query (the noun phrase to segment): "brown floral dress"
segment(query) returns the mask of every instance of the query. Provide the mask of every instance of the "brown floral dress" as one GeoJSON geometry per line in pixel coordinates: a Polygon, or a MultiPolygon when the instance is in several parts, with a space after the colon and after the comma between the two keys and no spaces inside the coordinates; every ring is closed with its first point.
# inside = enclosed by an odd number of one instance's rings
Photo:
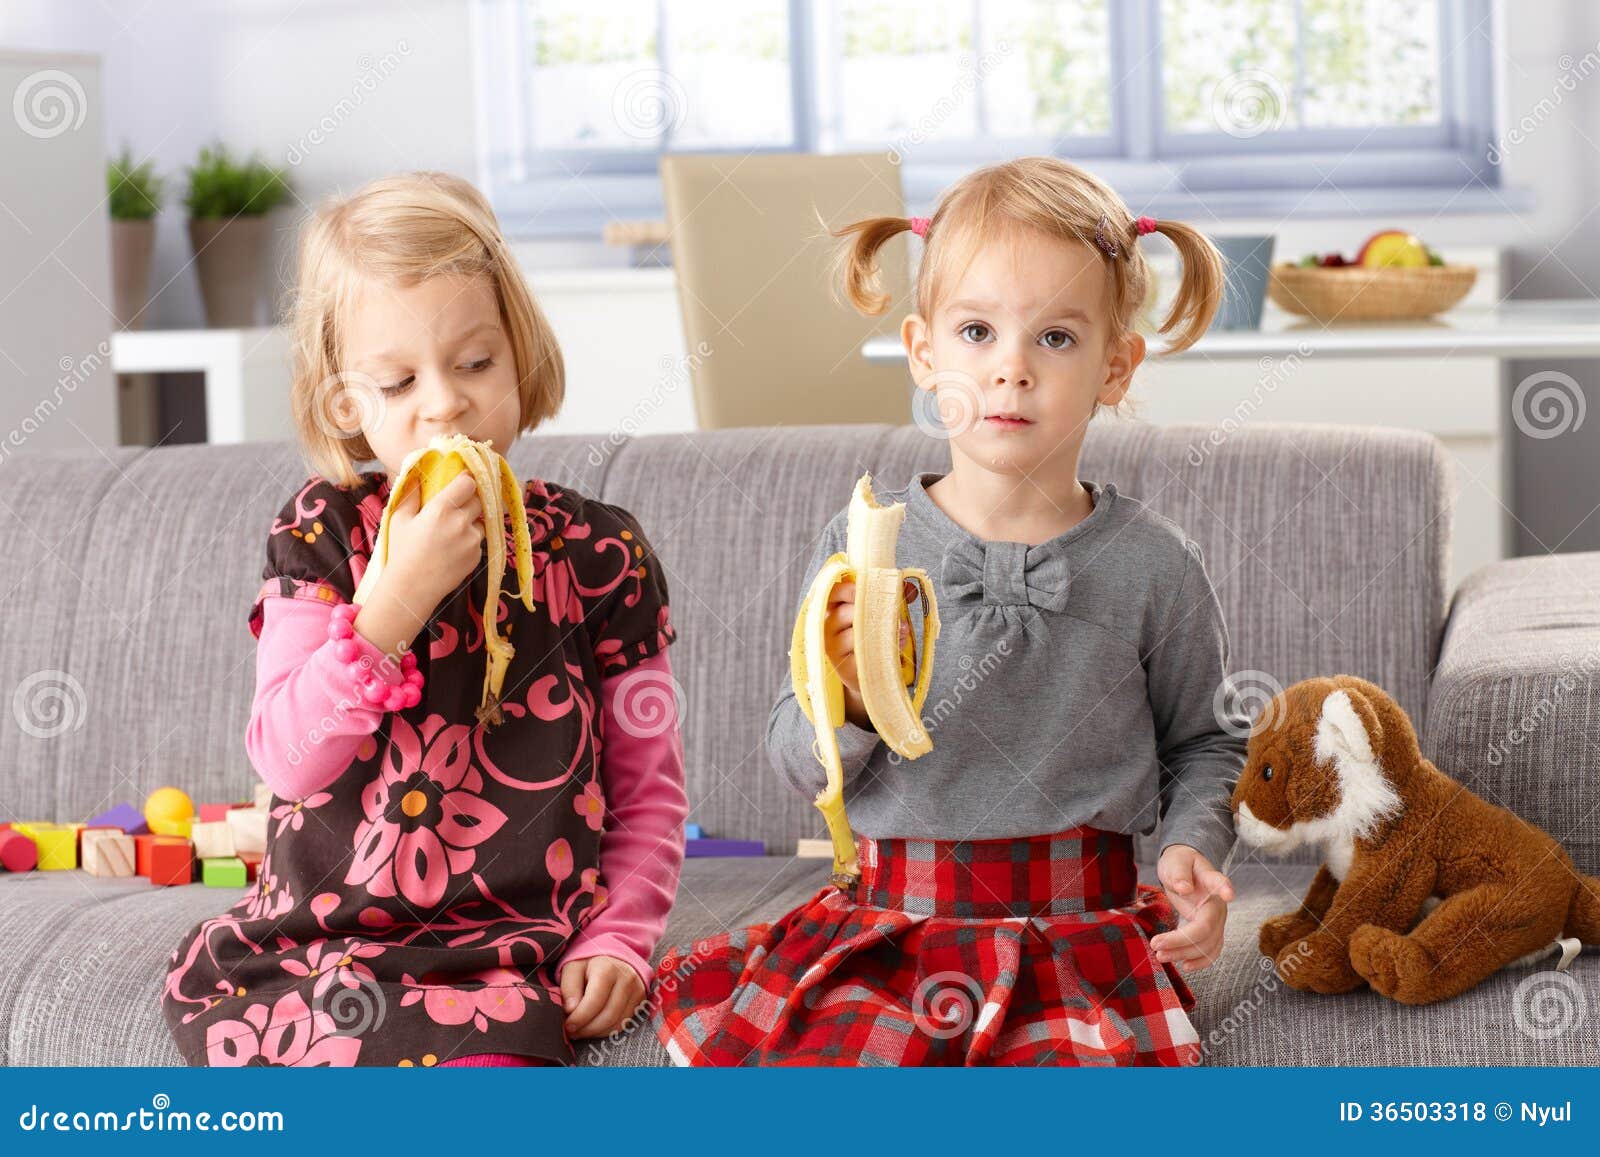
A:
{"type": "MultiPolygon", "coordinates": [[[[162,998],[165,1019],[185,1060],[192,1065],[428,1065],[471,1053],[506,1052],[572,1063],[555,969],[565,945],[593,918],[607,893],[597,867],[604,805],[600,777],[602,679],[658,652],[674,639],[665,578],[638,523],[626,510],[535,479],[523,487],[535,562],[532,613],[516,597],[514,569],[498,603],[498,630],[516,648],[502,687],[502,722],[485,728],[476,721],[486,663],[481,612],[487,593],[486,564],[443,601],[413,644],[424,683],[418,705],[389,713],[336,782],[300,801],[272,800],[267,845],[255,887],[229,910],[194,927],[173,952],[162,998]]],[[[268,536],[265,582],[250,611],[249,627],[259,638],[265,597],[349,602],[365,570],[390,487],[387,474],[368,471],[349,489],[315,476],[283,507],[268,536]]]]}

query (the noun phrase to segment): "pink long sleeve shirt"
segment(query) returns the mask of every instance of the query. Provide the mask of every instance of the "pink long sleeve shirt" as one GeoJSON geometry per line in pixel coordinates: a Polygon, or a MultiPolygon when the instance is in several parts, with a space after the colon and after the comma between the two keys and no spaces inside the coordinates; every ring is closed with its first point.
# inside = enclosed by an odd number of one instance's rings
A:
{"type": "MultiPolygon", "coordinates": [[[[628,962],[648,990],[653,974],[648,962],[664,930],[684,858],[684,823],[688,812],[681,738],[676,725],[647,738],[615,724],[615,699],[625,672],[603,678],[601,710],[605,719],[599,769],[606,806],[599,865],[609,898],[561,955],[561,964],[604,954],[628,962]]],[[[359,666],[340,661],[327,639],[332,606],[319,600],[266,597],[257,654],[257,681],[245,746],[253,766],[280,799],[300,800],[332,784],[354,760],[360,743],[380,726],[386,709],[365,702],[352,680],[359,666]],[[327,723],[314,743],[306,740],[306,719],[327,723]]],[[[371,660],[370,669],[392,684],[401,681],[398,665],[388,662],[381,649],[356,632],[357,655],[371,660]]],[[[664,650],[634,664],[670,678],[670,663],[664,650]]]]}

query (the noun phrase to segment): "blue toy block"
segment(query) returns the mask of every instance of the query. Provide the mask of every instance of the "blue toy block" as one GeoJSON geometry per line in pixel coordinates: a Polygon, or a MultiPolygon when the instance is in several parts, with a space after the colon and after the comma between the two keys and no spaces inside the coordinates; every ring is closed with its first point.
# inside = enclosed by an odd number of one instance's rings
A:
{"type": "Polygon", "coordinates": [[[88,827],[116,827],[129,836],[149,833],[148,825],[142,812],[132,805],[124,802],[88,821],[88,827]]]}
{"type": "Polygon", "coordinates": [[[704,832],[701,826],[697,823],[686,823],[685,828],[685,835],[686,839],[697,839],[704,838],[704,832]]]}
{"type": "Polygon", "coordinates": [[[687,839],[685,853],[687,857],[762,856],[766,854],[763,841],[711,838],[687,839]]]}

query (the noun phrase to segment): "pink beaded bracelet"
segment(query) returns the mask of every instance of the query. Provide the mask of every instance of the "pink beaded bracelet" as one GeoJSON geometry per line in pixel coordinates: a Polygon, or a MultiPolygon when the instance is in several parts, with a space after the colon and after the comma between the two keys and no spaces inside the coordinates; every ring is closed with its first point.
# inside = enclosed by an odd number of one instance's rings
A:
{"type": "Polygon", "coordinates": [[[334,643],[335,655],[339,660],[359,669],[351,676],[360,689],[361,696],[366,703],[392,711],[412,707],[420,702],[423,677],[418,669],[415,654],[409,650],[404,651],[401,660],[402,683],[390,685],[373,673],[370,660],[360,655],[353,624],[360,608],[355,604],[341,603],[334,606],[327,637],[334,643]]]}

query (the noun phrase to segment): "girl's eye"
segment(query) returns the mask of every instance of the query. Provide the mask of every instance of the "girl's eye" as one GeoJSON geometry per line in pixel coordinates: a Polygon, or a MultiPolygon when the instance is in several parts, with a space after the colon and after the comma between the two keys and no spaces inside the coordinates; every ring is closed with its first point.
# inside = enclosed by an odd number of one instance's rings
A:
{"type": "Polygon", "coordinates": [[[985,323],[977,322],[971,322],[963,325],[959,331],[965,340],[979,344],[983,343],[991,333],[990,328],[985,323]]]}
{"type": "Polygon", "coordinates": [[[487,358],[483,358],[464,367],[467,371],[476,373],[487,369],[492,363],[491,359],[487,358]]]}
{"type": "Polygon", "coordinates": [[[389,386],[380,387],[381,392],[386,395],[396,395],[404,392],[415,381],[414,376],[409,376],[399,382],[389,386]]]}
{"type": "Polygon", "coordinates": [[[1075,343],[1071,334],[1064,330],[1056,329],[1044,332],[1040,337],[1039,343],[1050,349],[1057,350],[1063,349],[1075,343]]]}

